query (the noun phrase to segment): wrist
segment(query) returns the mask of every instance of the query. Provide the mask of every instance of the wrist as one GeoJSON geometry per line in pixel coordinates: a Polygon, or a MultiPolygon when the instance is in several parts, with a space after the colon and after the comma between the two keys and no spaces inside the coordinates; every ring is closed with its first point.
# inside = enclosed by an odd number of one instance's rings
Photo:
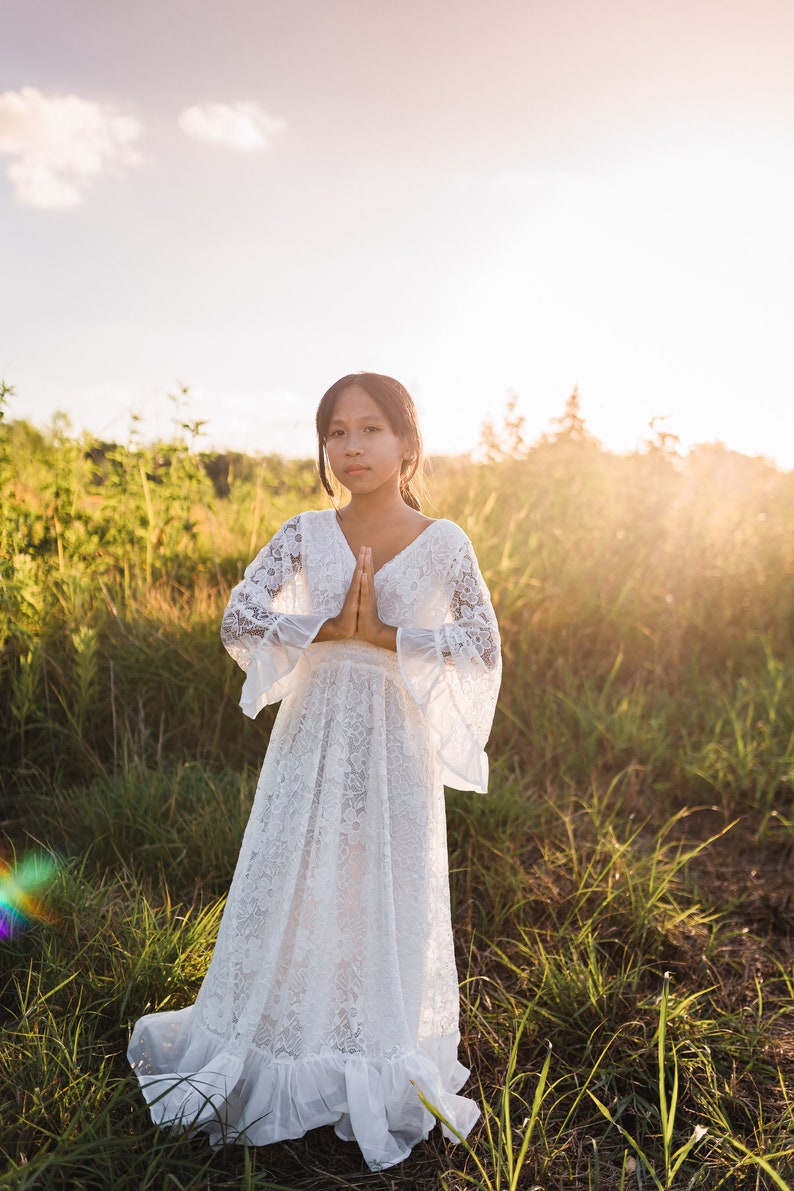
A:
{"type": "Polygon", "coordinates": [[[337,617],[330,617],[322,625],[315,639],[315,640],[329,642],[347,640],[351,634],[344,631],[344,628],[337,617]]]}
{"type": "Polygon", "coordinates": [[[396,652],[396,644],[397,630],[395,626],[379,622],[378,626],[371,639],[371,643],[381,648],[396,652]]]}

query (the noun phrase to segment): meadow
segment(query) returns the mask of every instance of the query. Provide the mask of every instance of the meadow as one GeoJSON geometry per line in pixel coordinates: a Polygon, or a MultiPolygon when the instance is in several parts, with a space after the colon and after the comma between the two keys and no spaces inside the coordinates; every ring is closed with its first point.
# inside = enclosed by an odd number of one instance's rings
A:
{"type": "Polygon", "coordinates": [[[217,627],[229,591],[248,560],[289,514],[323,504],[312,461],[201,454],[199,424],[178,423],[168,443],[102,444],[74,434],[62,417],[44,432],[13,418],[13,391],[1,386],[0,427],[0,759],[3,806],[0,879],[7,936],[0,945],[0,1187],[198,1191],[205,1188],[574,1191],[794,1188],[794,900],[794,474],[712,444],[680,457],[670,436],[653,432],[637,453],[616,457],[590,436],[573,397],[545,439],[527,445],[514,406],[484,432],[479,460],[436,459],[426,511],[458,521],[473,540],[502,626],[504,686],[490,744],[492,780],[488,796],[449,791],[448,820],[454,924],[461,986],[462,1055],[484,1115],[464,1145],[451,1146],[436,1129],[403,1166],[374,1175],[330,1129],[269,1148],[209,1150],[205,1138],[155,1132],[124,1057],[131,1022],[143,1013],[190,1004],[206,969],[273,715],[247,721],[237,706],[242,677],[221,647],[217,627]],[[29,928],[7,908],[27,889],[29,928]]]}

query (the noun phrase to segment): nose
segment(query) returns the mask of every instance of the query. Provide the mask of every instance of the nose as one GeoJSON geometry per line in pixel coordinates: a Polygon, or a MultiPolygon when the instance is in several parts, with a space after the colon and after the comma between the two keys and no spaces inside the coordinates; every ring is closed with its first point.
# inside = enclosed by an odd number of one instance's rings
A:
{"type": "Polygon", "coordinates": [[[357,455],[362,453],[362,448],[354,435],[349,435],[345,450],[345,454],[348,456],[357,455]]]}

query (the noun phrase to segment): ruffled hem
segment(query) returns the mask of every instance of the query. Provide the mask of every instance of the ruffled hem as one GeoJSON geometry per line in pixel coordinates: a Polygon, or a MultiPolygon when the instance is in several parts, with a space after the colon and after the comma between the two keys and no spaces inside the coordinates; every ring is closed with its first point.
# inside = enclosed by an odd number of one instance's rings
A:
{"type": "MultiPolygon", "coordinates": [[[[456,1094],[470,1072],[457,1061],[458,1035],[423,1040],[414,1052],[377,1061],[328,1049],[300,1060],[277,1061],[252,1047],[244,1056],[233,1055],[196,1022],[194,1007],[178,1011],[149,1015],[137,1021],[127,1053],[155,1123],[164,1129],[205,1131],[214,1147],[237,1141],[259,1146],[303,1136],[309,1130],[332,1123],[340,1139],[357,1142],[370,1169],[379,1171],[405,1160],[415,1144],[427,1137],[436,1120],[421,1104],[419,1091],[462,1137],[467,1135],[480,1114],[474,1101],[456,1094]]],[[[442,1125],[444,1136],[455,1142],[459,1139],[442,1125]]]]}

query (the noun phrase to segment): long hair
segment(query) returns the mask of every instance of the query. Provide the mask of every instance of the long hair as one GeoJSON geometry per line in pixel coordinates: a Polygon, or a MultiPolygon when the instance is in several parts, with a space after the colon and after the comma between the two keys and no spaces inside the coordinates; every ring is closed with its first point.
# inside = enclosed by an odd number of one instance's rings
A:
{"type": "Polygon", "coordinates": [[[316,425],[318,441],[318,471],[323,488],[333,500],[335,494],[325,448],[325,442],[337,399],[347,387],[356,384],[363,388],[379,407],[394,433],[403,439],[410,456],[401,465],[400,492],[404,501],[415,509],[420,510],[419,500],[410,486],[415,479],[420,483],[424,464],[423,445],[415,406],[412,398],[403,385],[392,377],[371,372],[360,372],[344,376],[333,384],[322,397],[316,413],[316,425]]]}

